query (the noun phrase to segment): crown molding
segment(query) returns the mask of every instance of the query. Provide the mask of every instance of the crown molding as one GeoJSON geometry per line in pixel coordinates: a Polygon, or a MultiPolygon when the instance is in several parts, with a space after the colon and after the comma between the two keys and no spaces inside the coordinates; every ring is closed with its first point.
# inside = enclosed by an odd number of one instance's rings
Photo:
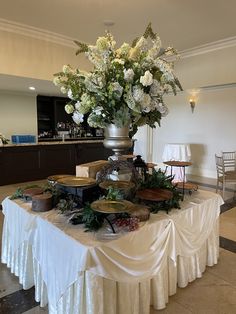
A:
{"type": "Polygon", "coordinates": [[[204,54],[218,50],[232,47],[236,46],[236,36],[232,37],[230,37],[220,40],[206,44],[181,51],[180,53],[181,59],[186,58],[187,58],[199,55],[204,54]]]}
{"type": "Polygon", "coordinates": [[[213,85],[203,86],[199,88],[201,92],[201,90],[203,91],[214,90],[218,90],[230,88],[234,88],[236,87],[236,83],[234,82],[230,83],[221,84],[213,85]]]}
{"type": "Polygon", "coordinates": [[[19,23],[4,19],[0,18],[0,30],[1,30],[18,34],[38,39],[51,42],[65,46],[73,48],[77,47],[76,46],[75,42],[74,44],[74,39],[57,33],[52,32],[42,29],[19,23]]]}
{"type": "MultiPolygon", "coordinates": [[[[196,88],[188,88],[182,91],[177,91],[177,94],[188,94],[190,95],[197,94],[201,93],[205,91],[209,91],[220,90],[225,89],[236,88],[236,82],[233,82],[229,83],[219,84],[213,85],[209,85],[203,86],[196,88]]],[[[167,94],[173,96],[174,95],[173,91],[167,94]]]]}
{"type": "MultiPolygon", "coordinates": [[[[181,91],[177,91],[177,95],[185,94],[190,95],[196,94],[196,95],[203,92],[226,89],[235,88],[236,88],[236,82],[232,82],[230,83],[219,84],[213,85],[208,85],[195,88],[186,88],[186,89],[181,91]]],[[[166,94],[169,96],[175,96],[173,92],[171,91],[166,94]]]]}
{"type": "MultiPolygon", "coordinates": [[[[38,39],[47,41],[51,42],[72,48],[76,48],[74,41],[76,39],[56,33],[48,31],[44,29],[38,28],[24,24],[16,22],[11,21],[6,19],[0,18],[0,30],[6,31],[23,35],[38,39]]],[[[181,59],[192,57],[203,54],[211,52],[218,50],[236,46],[236,36],[230,37],[220,40],[199,46],[184,50],[180,52],[181,59]]]]}

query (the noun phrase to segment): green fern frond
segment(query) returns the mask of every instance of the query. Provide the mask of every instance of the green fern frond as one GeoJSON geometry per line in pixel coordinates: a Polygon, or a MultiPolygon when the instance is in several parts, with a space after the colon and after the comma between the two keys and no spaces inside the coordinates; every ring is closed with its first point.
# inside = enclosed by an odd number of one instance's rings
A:
{"type": "Polygon", "coordinates": [[[149,23],[144,33],[143,37],[147,39],[149,37],[153,40],[155,40],[157,35],[155,35],[157,34],[153,32],[152,28],[151,23],[149,23]]]}
{"type": "Polygon", "coordinates": [[[132,42],[132,43],[131,47],[134,48],[138,41],[140,37],[136,37],[132,42]]]}
{"type": "Polygon", "coordinates": [[[76,41],[74,41],[79,48],[76,52],[76,56],[77,55],[81,53],[84,53],[88,51],[88,45],[84,43],[76,41]]]}
{"type": "Polygon", "coordinates": [[[171,87],[174,94],[175,96],[177,93],[176,84],[175,86],[174,82],[171,81],[167,83],[171,86],[171,87]]]}
{"type": "Polygon", "coordinates": [[[65,73],[61,71],[62,72],[60,72],[53,74],[53,76],[58,77],[66,76],[65,75],[65,73]]]}
{"type": "Polygon", "coordinates": [[[176,85],[177,85],[181,92],[182,91],[183,91],[182,85],[181,84],[177,77],[175,77],[174,80],[176,85]]]}

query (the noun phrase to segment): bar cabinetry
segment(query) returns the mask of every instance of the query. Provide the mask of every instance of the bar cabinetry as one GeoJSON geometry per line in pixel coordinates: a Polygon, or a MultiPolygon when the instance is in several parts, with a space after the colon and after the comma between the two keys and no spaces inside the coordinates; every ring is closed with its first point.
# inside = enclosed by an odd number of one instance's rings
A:
{"type": "Polygon", "coordinates": [[[69,102],[68,98],[57,97],[51,96],[45,96],[37,95],[37,109],[38,131],[38,135],[41,137],[53,137],[56,135],[58,122],[63,122],[64,126],[68,124],[72,121],[71,116],[66,113],[64,109],[65,105],[69,102]]]}
{"type": "Polygon", "coordinates": [[[97,142],[92,141],[67,143],[42,143],[31,145],[7,145],[0,148],[0,185],[4,185],[43,179],[50,175],[57,174],[75,174],[76,165],[101,159],[106,159],[112,154],[111,150],[106,149],[103,145],[102,141],[95,141],[97,142]]]}

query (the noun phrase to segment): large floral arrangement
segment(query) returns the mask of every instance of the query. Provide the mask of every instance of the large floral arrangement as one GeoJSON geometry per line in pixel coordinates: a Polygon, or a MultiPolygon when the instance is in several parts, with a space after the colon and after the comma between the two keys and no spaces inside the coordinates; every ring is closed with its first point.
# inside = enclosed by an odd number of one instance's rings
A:
{"type": "Polygon", "coordinates": [[[68,94],[68,96],[71,100],[65,107],[66,113],[71,114],[75,123],[80,124],[84,119],[84,115],[86,115],[88,124],[92,127],[99,127],[103,128],[110,124],[115,124],[119,127],[131,125],[136,132],[138,126],[147,124],[151,127],[155,127],[156,121],[160,126],[160,119],[168,114],[168,109],[163,100],[163,95],[167,93],[171,90],[176,94],[177,88],[181,89],[181,86],[173,71],[173,57],[178,55],[174,48],[170,47],[166,49],[161,48],[161,42],[159,37],[152,29],[150,23],[141,37],[135,39],[131,46],[127,43],[123,43],[121,47],[116,50],[114,38],[108,31],[104,37],[97,38],[96,45],[89,45],[80,42],[76,42],[79,47],[77,54],[84,53],[94,66],[93,71],[87,72],[77,69],[72,69],[69,65],[65,65],[62,72],[55,74],[54,83],[61,87],[61,91],[68,94]]]}
{"type": "Polygon", "coordinates": [[[0,144],[8,144],[9,140],[10,139],[7,139],[1,132],[0,135],[0,144]]]}

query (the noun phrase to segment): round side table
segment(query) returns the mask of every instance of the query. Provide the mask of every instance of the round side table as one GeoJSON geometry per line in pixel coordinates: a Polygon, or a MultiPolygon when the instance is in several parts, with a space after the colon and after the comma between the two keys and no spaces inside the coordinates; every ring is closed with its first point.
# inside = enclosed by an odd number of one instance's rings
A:
{"type": "Polygon", "coordinates": [[[171,160],[173,161],[167,161],[163,163],[166,164],[166,165],[171,167],[171,174],[172,176],[173,168],[174,167],[181,167],[183,170],[183,178],[184,178],[182,182],[179,182],[182,184],[182,188],[183,198],[184,200],[185,186],[185,168],[192,165],[192,163],[187,161],[175,161],[171,160]]]}

